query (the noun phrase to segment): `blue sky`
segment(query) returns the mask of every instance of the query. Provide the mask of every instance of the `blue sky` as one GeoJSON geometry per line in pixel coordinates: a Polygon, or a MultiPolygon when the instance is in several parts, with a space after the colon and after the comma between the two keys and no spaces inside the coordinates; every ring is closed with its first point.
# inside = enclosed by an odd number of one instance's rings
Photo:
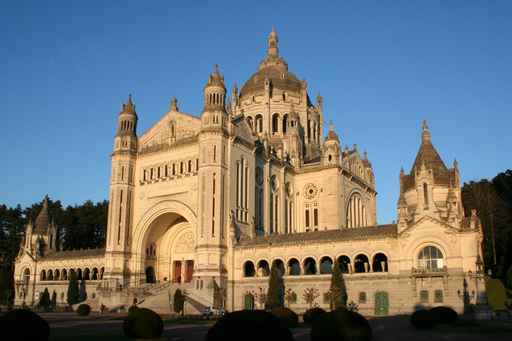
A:
{"type": "Polygon", "coordinates": [[[202,108],[202,88],[214,64],[218,63],[230,89],[235,80],[240,86],[256,69],[265,52],[266,37],[274,23],[280,38],[280,51],[289,64],[290,70],[308,82],[311,97],[323,94],[326,123],[332,119],[344,145],[357,144],[360,150],[367,150],[375,171],[378,193],[378,223],[385,223],[396,219],[399,168],[410,169],[419,146],[421,120],[428,119],[434,145],[449,166],[457,158],[464,181],[491,177],[511,167],[512,83],[512,1],[287,1],[197,1],[1,1],[0,6],[0,100],[1,106],[0,143],[3,163],[0,169],[0,203],[29,205],[48,194],[66,205],[107,198],[112,145],[117,113],[129,93],[133,94],[139,116],[139,134],[144,131],[166,112],[171,96],[177,96],[181,110],[198,115],[202,108]]]}

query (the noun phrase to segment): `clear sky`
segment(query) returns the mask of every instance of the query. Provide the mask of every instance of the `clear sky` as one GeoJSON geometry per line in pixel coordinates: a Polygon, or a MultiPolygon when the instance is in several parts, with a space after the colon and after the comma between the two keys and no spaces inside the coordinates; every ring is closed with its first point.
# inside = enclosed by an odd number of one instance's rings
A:
{"type": "Polygon", "coordinates": [[[230,90],[235,80],[241,86],[256,69],[265,52],[267,34],[275,24],[280,40],[280,52],[296,75],[307,80],[312,98],[319,92],[324,96],[325,123],[332,119],[344,145],[357,144],[361,151],[366,149],[374,168],[378,193],[378,223],[395,220],[400,166],[409,171],[419,146],[421,120],[428,119],[434,144],[448,166],[457,158],[464,181],[489,178],[511,167],[512,85],[512,1],[237,1],[4,1],[0,2],[0,146],[1,150],[0,183],[0,203],[27,205],[40,200],[46,192],[66,205],[107,198],[113,137],[120,105],[132,92],[139,116],[139,134],[145,131],[167,111],[171,96],[177,96],[181,110],[198,115],[202,108],[202,88],[214,64],[218,63],[230,90]]]}

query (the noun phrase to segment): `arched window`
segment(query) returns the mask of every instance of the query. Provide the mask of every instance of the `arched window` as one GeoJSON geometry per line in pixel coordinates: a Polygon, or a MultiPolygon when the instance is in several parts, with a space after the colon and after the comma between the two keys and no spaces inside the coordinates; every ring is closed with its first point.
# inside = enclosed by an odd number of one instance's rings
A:
{"type": "Polygon", "coordinates": [[[298,260],[294,258],[293,258],[288,261],[288,274],[292,276],[296,276],[301,274],[301,271],[300,264],[298,260]]]}
{"type": "Polygon", "coordinates": [[[313,275],[317,273],[316,262],[312,257],[309,257],[305,259],[304,264],[304,274],[307,275],[313,275]]]}
{"type": "Polygon", "coordinates": [[[262,133],[263,129],[263,118],[261,114],[259,114],[255,116],[256,129],[255,129],[258,133],[262,133]]]}
{"type": "Polygon", "coordinates": [[[77,269],[76,274],[77,272],[77,278],[78,280],[82,280],[82,271],[81,269],[77,269]]]}
{"type": "Polygon", "coordinates": [[[333,262],[331,258],[327,256],[326,256],[322,258],[320,262],[320,274],[328,274],[332,273],[332,268],[333,262]]]}
{"type": "Polygon", "coordinates": [[[347,228],[362,227],[367,226],[367,215],[366,208],[362,199],[361,195],[359,193],[355,193],[351,195],[347,209],[346,215],[347,219],[347,228]]]}
{"type": "Polygon", "coordinates": [[[62,269],[61,275],[61,279],[63,280],[67,280],[68,278],[67,271],[66,269],[62,269]]]}
{"type": "Polygon", "coordinates": [[[437,247],[433,246],[425,246],[420,252],[418,258],[418,268],[430,271],[438,271],[443,269],[444,264],[443,260],[444,258],[442,253],[437,247]]]}
{"type": "Polygon", "coordinates": [[[349,257],[345,255],[341,255],[343,256],[338,257],[338,266],[339,266],[342,273],[350,273],[350,268],[351,266],[349,257]]]}
{"type": "Polygon", "coordinates": [[[86,280],[90,280],[90,270],[91,269],[87,268],[84,270],[83,279],[86,280]]]}
{"type": "Polygon", "coordinates": [[[98,278],[98,270],[97,268],[93,268],[92,273],[92,278],[90,279],[94,280],[97,280],[98,278]]]}
{"type": "Polygon", "coordinates": [[[40,279],[41,281],[45,281],[46,279],[46,271],[44,270],[42,270],[40,274],[40,279]]]}
{"type": "Polygon", "coordinates": [[[354,262],[354,271],[357,273],[369,272],[369,261],[367,256],[363,254],[360,254],[356,256],[354,262]]]}
{"type": "Polygon", "coordinates": [[[47,275],[47,280],[51,280],[55,279],[53,277],[53,272],[50,268],[50,270],[48,270],[47,275]]]}
{"type": "Polygon", "coordinates": [[[281,275],[284,275],[285,273],[285,269],[283,260],[277,259],[272,262],[272,267],[277,267],[277,268],[280,272],[281,275]]]}
{"type": "Polygon", "coordinates": [[[57,268],[54,272],[54,280],[58,280],[62,279],[60,277],[60,272],[57,268]]]}
{"type": "Polygon", "coordinates": [[[268,262],[265,260],[260,260],[258,263],[258,276],[262,277],[266,277],[270,275],[270,270],[268,262]]]}
{"type": "Polygon", "coordinates": [[[288,122],[288,116],[286,113],[283,117],[282,126],[282,133],[285,134],[286,134],[287,130],[288,122]]]}
{"type": "Polygon", "coordinates": [[[254,265],[252,261],[246,261],[244,265],[244,277],[254,277],[255,275],[255,270],[254,265]]]}
{"type": "Polygon", "coordinates": [[[27,269],[25,269],[23,273],[23,277],[22,280],[25,287],[29,284],[30,280],[30,271],[27,267],[27,269]]]}
{"type": "Polygon", "coordinates": [[[276,113],[272,115],[272,133],[274,134],[278,132],[279,128],[279,114],[276,113]]]}
{"type": "Polygon", "coordinates": [[[428,187],[427,183],[423,183],[423,189],[424,201],[424,205],[425,209],[428,209],[429,204],[428,195],[428,187]]]}
{"type": "Polygon", "coordinates": [[[104,272],[104,268],[103,266],[100,270],[100,272],[99,279],[102,280],[103,278],[104,272]]]}
{"type": "Polygon", "coordinates": [[[146,283],[156,283],[156,278],[154,269],[152,266],[148,266],[145,271],[146,275],[146,283]]]}
{"type": "Polygon", "coordinates": [[[372,271],[375,272],[387,272],[388,270],[388,260],[386,255],[382,253],[378,253],[374,255],[372,265],[372,271]]]}

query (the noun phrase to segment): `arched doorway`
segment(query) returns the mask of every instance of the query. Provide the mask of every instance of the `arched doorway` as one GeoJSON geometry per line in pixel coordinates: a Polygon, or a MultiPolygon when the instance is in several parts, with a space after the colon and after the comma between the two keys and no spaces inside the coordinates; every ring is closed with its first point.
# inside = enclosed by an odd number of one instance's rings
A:
{"type": "Polygon", "coordinates": [[[244,309],[247,310],[254,310],[255,303],[254,300],[254,295],[250,294],[252,293],[246,293],[248,294],[244,295],[244,309]]]}
{"type": "Polygon", "coordinates": [[[194,266],[195,244],[195,232],[192,224],[180,214],[174,213],[164,213],[159,215],[149,223],[142,243],[140,247],[145,278],[144,280],[149,283],[161,282],[170,280],[176,283],[187,283],[192,281],[194,266]],[[153,272],[148,276],[148,268],[153,272]]]}
{"type": "Polygon", "coordinates": [[[383,291],[380,291],[375,293],[375,315],[378,316],[387,316],[389,311],[389,300],[388,293],[383,291]]]}
{"type": "Polygon", "coordinates": [[[146,269],[145,274],[146,272],[146,283],[156,283],[156,280],[154,268],[152,266],[148,266],[146,269]]]}

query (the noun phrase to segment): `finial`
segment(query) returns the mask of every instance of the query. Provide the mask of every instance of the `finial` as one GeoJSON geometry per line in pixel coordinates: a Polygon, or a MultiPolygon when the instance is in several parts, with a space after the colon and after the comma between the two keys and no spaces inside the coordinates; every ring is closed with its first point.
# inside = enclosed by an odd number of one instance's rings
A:
{"type": "Polygon", "coordinates": [[[275,24],[272,24],[272,31],[270,32],[275,33],[276,33],[275,26],[275,24]]]}
{"type": "Polygon", "coordinates": [[[422,125],[422,142],[426,142],[430,141],[431,138],[428,126],[426,120],[423,120],[422,125]]]}
{"type": "Polygon", "coordinates": [[[176,97],[173,96],[171,100],[171,104],[170,107],[171,111],[176,112],[180,109],[178,109],[177,101],[176,97]]]}
{"type": "Polygon", "coordinates": [[[455,158],[453,163],[453,167],[456,169],[458,169],[458,162],[456,158],[455,158]]]}
{"type": "Polygon", "coordinates": [[[368,160],[368,154],[366,149],[365,148],[363,155],[364,153],[364,160],[368,160]]]}
{"type": "Polygon", "coordinates": [[[400,175],[403,176],[405,172],[404,171],[403,165],[402,164],[400,171],[400,175]]]}
{"type": "Polygon", "coordinates": [[[273,24],[271,33],[269,34],[268,41],[268,48],[267,52],[268,56],[277,57],[278,57],[279,53],[278,52],[278,40],[277,33],[276,33],[274,25],[273,24]]]}
{"type": "Polygon", "coordinates": [[[219,65],[218,64],[214,64],[214,73],[219,74],[219,65]]]}
{"type": "Polygon", "coordinates": [[[334,124],[332,120],[329,120],[329,131],[334,131],[334,124]]]}

